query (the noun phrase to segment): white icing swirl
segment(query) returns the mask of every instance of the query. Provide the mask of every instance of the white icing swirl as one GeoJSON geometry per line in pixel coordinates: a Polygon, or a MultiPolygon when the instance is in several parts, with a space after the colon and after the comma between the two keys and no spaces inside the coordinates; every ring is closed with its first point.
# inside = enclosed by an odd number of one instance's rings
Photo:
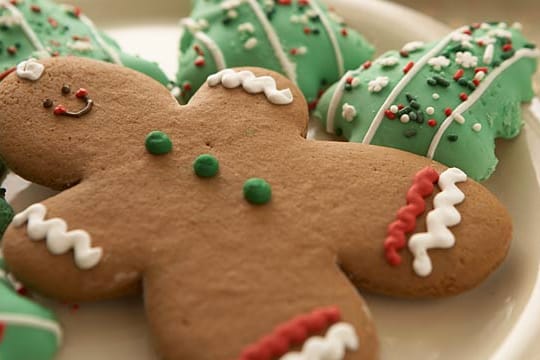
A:
{"type": "Polygon", "coordinates": [[[275,79],[269,76],[256,77],[253,72],[244,70],[238,72],[231,69],[226,69],[208,77],[207,82],[209,86],[214,87],[220,84],[229,89],[241,87],[247,92],[251,94],[255,94],[264,93],[269,102],[278,105],[285,105],[293,103],[293,96],[290,89],[277,90],[277,85],[275,79]]]}
{"type": "Polygon", "coordinates": [[[352,351],[358,350],[359,344],[359,340],[354,328],[351,324],[342,322],[334,325],[328,330],[325,337],[315,336],[308,339],[305,343],[301,352],[290,352],[282,356],[279,360],[341,360],[345,357],[347,350],[352,351]]]}
{"type": "Polygon", "coordinates": [[[32,58],[18,64],[16,71],[17,76],[21,78],[26,79],[33,81],[36,81],[40,79],[45,69],[44,65],[36,61],[37,60],[32,58]]]}
{"type": "Polygon", "coordinates": [[[91,237],[85,230],[79,230],[67,231],[67,223],[62,219],[56,218],[44,220],[48,209],[42,204],[34,204],[15,216],[13,220],[13,225],[19,227],[27,223],[27,233],[31,240],[37,241],[45,239],[49,251],[53,254],[57,255],[64,254],[73,249],[75,263],[81,269],[86,270],[95,267],[101,260],[103,253],[102,247],[91,247],[91,237]]]}
{"type": "Polygon", "coordinates": [[[431,260],[427,252],[428,249],[437,248],[452,248],[455,244],[455,238],[452,232],[448,228],[459,224],[461,220],[461,214],[454,206],[464,201],[465,197],[463,193],[455,184],[459,182],[463,182],[467,180],[467,175],[461,170],[457,168],[450,168],[443,172],[440,176],[438,184],[442,191],[436,195],[433,201],[434,205],[434,209],[428,213],[426,222],[427,224],[427,232],[413,235],[410,240],[408,245],[410,250],[414,256],[413,267],[416,274],[423,277],[430,275],[432,271],[432,265],[431,260]]]}

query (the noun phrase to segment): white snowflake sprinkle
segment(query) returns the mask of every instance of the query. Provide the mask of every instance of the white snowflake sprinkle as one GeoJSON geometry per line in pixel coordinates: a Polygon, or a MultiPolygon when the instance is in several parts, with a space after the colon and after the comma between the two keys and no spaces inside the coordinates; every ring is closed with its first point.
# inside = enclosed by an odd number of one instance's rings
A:
{"type": "Polygon", "coordinates": [[[389,84],[389,78],[384,76],[379,76],[374,80],[370,81],[368,85],[368,91],[377,93],[379,92],[389,84]]]}
{"type": "Polygon", "coordinates": [[[345,103],[342,108],[342,115],[344,119],[348,122],[352,122],[355,118],[357,116],[357,112],[355,107],[347,103],[345,103]]]}
{"type": "Polygon", "coordinates": [[[495,44],[497,40],[493,37],[489,36],[484,36],[476,39],[477,42],[483,44],[484,46],[487,45],[491,44],[495,44]]]}
{"type": "Polygon", "coordinates": [[[383,67],[392,67],[396,66],[399,62],[399,59],[395,57],[391,56],[390,57],[386,57],[378,60],[377,62],[383,67]]]}
{"type": "Polygon", "coordinates": [[[401,51],[408,53],[410,53],[421,50],[424,48],[424,42],[420,41],[414,41],[406,44],[402,47],[401,51]]]}
{"type": "Polygon", "coordinates": [[[498,28],[499,29],[494,29],[488,32],[488,36],[500,38],[512,39],[512,32],[509,31],[504,29],[498,28]]]}
{"type": "Polygon", "coordinates": [[[481,24],[480,29],[484,30],[488,30],[492,28],[493,27],[489,24],[484,22],[484,23],[481,24]]]}
{"type": "Polygon", "coordinates": [[[238,16],[238,12],[236,10],[232,9],[227,11],[227,17],[231,19],[236,19],[238,16]]]}
{"type": "Polygon", "coordinates": [[[439,57],[434,57],[428,60],[428,64],[433,67],[434,70],[439,71],[449,66],[451,62],[450,59],[449,59],[444,56],[437,56],[439,57]]]}
{"type": "Polygon", "coordinates": [[[482,129],[482,125],[479,123],[475,123],[472,127],[473,131],[478,132],[480,132],[482,129]]]}
{"type": "Polygon", "coordinates": [[[243,23],[238,26],[238,31],[241,32],[254,33],[255,31],[254,25],[252,23],[248,22],[244,23],[243,23]]]}
{"type": "Polygon", "coordinates": [[[503,22],[500,22],[498,25],[499,28],[506,29],[508,27],[507,23],[503,22]]]}
{"type": "Polygon", "coordinates": [[[460,64],[461,66],[465,68],[469,68],[477,66],[478,62],[478,58],[475,56],[470,52],[466,51],[467,52],[457,52],[456,57],[456,63],[460,64]]]}

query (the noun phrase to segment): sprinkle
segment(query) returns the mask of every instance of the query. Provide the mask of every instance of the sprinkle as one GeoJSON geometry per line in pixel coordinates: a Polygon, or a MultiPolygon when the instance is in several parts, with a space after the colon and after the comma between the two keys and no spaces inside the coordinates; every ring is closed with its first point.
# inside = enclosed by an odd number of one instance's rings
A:
{"type": "Polygon", "coordinates": [[[451,134],[453,135],[448,135],[447,138],[450,142],[456,142],[458,139],[458,135],[457,135],[451,134]]]}
{"type": "Polygon", "coordinates": [[[400,56],[405,58],[409,57],[409,53],[402,50],[399,52],[400,56]]]}
{"type": "Polygon", "coordinates": [[[375,79],[369,82],[368,85],[368,91],[373,93],[377,93],[381,91],[389,84],[389,78],[384,76],[380,76],[375,79]]]}
{"type": "Polygon", "coordinates": [[[401,51],[407,53],[412,53],[423,49],[424,47],[424,42],[420,41],[414,41],[406,44],[402,47],[401,51]]]}
{"type": "Polygon", "coordinates": [[[456,57],[456,63],[461,65],[461,66],[465,68],[469,68],[477,66],[478,60],[478,58],[468,51],[464,51],[466,52],[457,52],[456,57]]]}
{"type": "Polygon", "coordinates": [[[451,63],[449,59],[444,56],[437,56],[439,57],[434,57],[430,59],[429,58],[428,64],[433,67],[433,69],[437,71],[441,71],[444,68],[448,67],[451,63]]]}
{"type": "Polygon", "coordinates": [[[198,67],[203,67],[205,64],[205,59],[201,56],[199,56],[195,59],[194,64],[198,67]]]}
{"type": "Polygon", "coordinates": [[[444,110],[446,116],[450,116],[452,113],[453,112],[451,108],[446,108],[445,111],[444,110]]]}
{"type": "Polygon", "coordinates": [[[244,184],[243,188],[244,198],[250,203],[254,205],[262,205],[267,203],[271,200],[272,194],[271,186],[266,180],[259,178],[249,178],[244,184]]]}
{"type": "Polygon", "coordinates": [[[436,80],[437,84],[442,86],[445,87],[449,87],[451,83],[442,77],[438,76],[437,76],[432,77],[436,80]]]}
{"type": "Polygon", "coordinates": [[[410,120],[416,122],[418,120],[418,116],[416,112],[410,112],[409,115],[410,120]]]}
{"type": "Polygon", "coordinates": [[[535,47],[537,46],[533,43],[528,43],[524,45],[524,48],[533,49],[537,48],[535,47]]]}
{"type": "Polygon", "coordinates": [[[364,69],[368,69],[372,66],[372,62],[368,60],[369,61],[364,62],[362,66],[363,68],[364,69]]]}
{"type": "Polygon", "coordinates": [[[431,127],[435,127],[437,125],[437,121],[435,119],[432,119],[428,120],[427,124],[431,127]]]}
{"type": "Polygon", "coordinates": [[[508,43],[502,46],[504,47],[502,48],[504,52],[508,52],[512,50],[513,48],[512,44],[510,43],[508,43]]]}
{"type": "Polygon", "coordinates": [[[236,11],[237,10],[231,9],[227,11],[227,17],[230,19],[236,19],[238,16],[238,12],[236,11]]]}
{"type": "Polygon", "coordinates": [[[54,18],[50,17],[48,18],[48,22],[53,28],[57,28],[58,27],[58,23],[54,18]]]}
{"type": "Polygon", "coordinates": [[[241,32],[254,33],[255,31],[254,25],[252,23],[248,22],[244,23],[243,23],[238,26],[238,31],[241,32]]]}
{"type": "Polygon", "coordinates": [[[482,129],[482,125],[479,123],[475,123],[472,127],[473,131],[478,132],[480,132],[482,129]]]}
{"type": "Polygon", "coordinates": [[[40,13],[41,11],[41,7],[37,5],[31,5],[30,8],[32,12],[36,13],[40,13]]]}
{"type": "Polygon", "coordinates": [[[408,129],[404,131],[404,136],[408,138],[409,138],[413,137],[417,135],[417,130],[413,129],[408,129]]]}
{"type": "Polygon", "coordinates": [[[515,50],[513,49],[511,50],[507,51],[509,52],[503,52],[505,53],[501,54],[501,58],[502,60],[506,60],[510,58],[515,55],[515,50]]]}
{"type": "Polygon", "coordinates": [[[432,96],[433,99],[436,100],[440,99],[440,95],[437,93],[433,93],[432,96]]]}
{"type": "Polygon", "coordinates": [[[474,70],[475,74],[480,72],[484,72],[486,75],[489,71],[487,67],[479,67],[474,70]]]}
{"type": "Polygon", "coordinates": [[[432,107],[427,107],[426,109],[426,113],[429,115],[433,115],[435,113],[435,109],[432,107]]]}
{"type": "Polygon", "coordinates": [[[428,79],[427,80],[427,84],[431,86],[435,86],[437,85],[437,81],[435,79],[431,78],[430,78],[428,79]]]}
{"type": "Polygon", "coordinates": [[[417,117],[417,118],[416,122],[420,124],[422,124],[424,121],[424,116],[422,112],[417,112],[415,113],[417,117]]]}
{"type": "Polygon", "coordinates": [[[408,114],[404,114],[400,117],[400,121],[403,123],[408,123],[410,120],[410,118],[408,114]]]}
{"type": "Polygon", "coordinates": [[[394,114],[391,110],[385,110],[385,115],[388,119],[393,120],[396,118],[395,112],[394,114]]]}
{"type": "Polygon", "coordinates": [[[410,105],[413,109],[418,110],[420,109],[420,105],[415,100],[411,100],[413,101],[410,101],[410,105]]]}
{"type": "Polygon", "coordinates": [[[355,119],[357,115],[357,111],[355,107],[354,106],[347,103],[345,103],[342,108],[342,115],[344,119],[348,122],[352,122],[355,119]]]}
{"type": "Polygon", "coordinates": [[[204,178],[208,178],[213,177],[219,172],[219,161],[213,156],[209,154],[204,154],[197,157],[193,163],[193,169],[195,173],[198,177],[204,178]]]}
{"type": "Polygon", "coordinates": [[[387,57],[379,60],[378,61],[379,64],[384,68],[389,68],[393,67],[397,65],[399,61],[396,57],[387,57]]]}
{"type": "Polygon", "coordinates": [[[309,27],[305,27],[304,30],[303,30],[306,35],[309,35],[311,33],[311,29],[309,27]]]}
{"type": "Polygon", "coordinates": [[[414,64],[414,63],[415,62],[411,61],[403,68],[403,72],[406,74],[413,68],[414,64]]]}
{"type": "Polygon", "coordinates": [[[486,48],[483,57],[483,63],[488,65],[492,63],[493,59],[494,51],[494,46],[493,44],[489,44],[486,48]]]}
{"type": "Polygon", "coordinates": [[[460,114],[456,114],[454,117],[454,119],[457,123],[462,124],[466,123],[465,122],[465,118],[460,114]]]}
{"type": "Polygon", "coordinates": [[[401,110],[405,108],[406,107],[402,104],[398,104],[398,110],[401,110]]]}
{"type": "Polygon", "coordinates": [[[483,80],[486,75],[486,72],[482,71],[478,71],[478,73],[477,71],[474,77],[475,80],[479,80],[479,81],[483,80]]]}
{"type": "Polygon", "coordinates": [[[464,70],[462,69],[460,69],[456,71],[453,77],[453,79],[457,81],[458,80],[464,75],[464,70]]]}
{"type": "Polygon", "coordinates": [[[460,93],[459,97],[462,101],[466,101],[468,99],[468,95],[465,93],[460,93]]]}
{"type": "Polygon", "coordinates": [[[346,28],[342,28],[341,31],[341,35],[345,37],[349,36],[348,35],[348,30],[346,28]]]}
{"type": "Polygon", "coordinates": [[[250,37],[244,44],[244,48],[248,50],[252,49],[258,45],[258,40],[254,37],[250,37]]]}
{"type": "Polygon", "coordinates": [[[480,84],[480,80],[476,79],[473,79],[472,83],[473,83],[475,87],[479,86],[480,84]]]}
{"type": "Polygon", "coordinates": [[[204,56],[204,52],[200,46],[196,44],[196,45],[193,46],[194,51],[200,56],[204,56]]]}
{"type": "Polygon", "coordinates": [[[168,153],[172,151],[173,145],[171,140],[168,135],[163,132],[159,131],[151,131],[147,136],[145,142],[145,146],[148,152],[153,155],[163,155],[168,153]]]}
{"type": "Polygon", "coordinates": [[[390,107],[390,111],[394,114],[396,114],[399,110],[398,106],[397,105],[393,105],[390,107]]]}
{"type": "Polygon", "coordinates": [[[17,48],[14,46],[10,46],[7,48],[7,52],[11,55],[15,55],[17,52],[17,48]]]}
{"type": "Polygon", "coordinates": [[[293,0],[278,0],[278,4],[281,5],[291,5],[292,1],[293,0]]]}

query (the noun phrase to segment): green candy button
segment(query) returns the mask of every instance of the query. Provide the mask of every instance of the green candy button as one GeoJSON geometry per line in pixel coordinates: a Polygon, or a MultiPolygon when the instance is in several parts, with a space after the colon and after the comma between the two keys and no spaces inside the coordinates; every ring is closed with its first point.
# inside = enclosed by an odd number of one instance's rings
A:
{"type": "Polygon", "coordinates": [[[258,205],[262,205],[268,203],[271,199],[272,193],[270,184],[263,179],[259,178],[252,178],[247,180],[244,184],[243,189],[245,199],[252,204],[258,205]]]}
{"type": "Polygon", "coordinates": [[[148,152],[154,155],[162,155],[171,152],[173,144],[168,135],[160,131],[152,131],[147,135],[145,143],[146,148],[148,152]]]}
{"type": "Polygon", "coordinates": [[[219,170],[219,163],[217,159],[213,156],[209,154],[204,154],[197,157],[193,164],[194,170],[197,176],[207,178],[215,176],[219,170]]]}

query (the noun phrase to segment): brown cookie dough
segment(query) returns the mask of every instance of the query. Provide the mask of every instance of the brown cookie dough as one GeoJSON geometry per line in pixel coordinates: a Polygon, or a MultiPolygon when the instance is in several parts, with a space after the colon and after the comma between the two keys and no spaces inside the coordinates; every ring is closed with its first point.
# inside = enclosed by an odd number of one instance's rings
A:
{"type": "MultiPolygon", "coordinates": [[[[301,343],[278,341],[271,355],[248,358],[245,352],[268,340],[279,325],[320,308],[337,307],[343,321],[352,326],[360,343],[356,350],[328,329],[327,335],[347,350],[345,360],[377,358],[377,342],[373,324],[356,288],[414,298],[447,296],[467,290],[482,281],[505,257],[511,235],[511,220],[502,205],[482,186],[468,179],[455,184],[466,199],[452,207],[462,216],[458,225],[448,227],[456,242],[452,248],[428,250],[434,268],[429,276],[416,275],[408,249],[401,249],[401,265],[390,265],[384,251],[388,226],[396,220],[396,212],[406,204],[406,195],[418,171],[433,166],[442,179],[445,167],[424,158],[396,150],[352,143],[307,141],[304,137],[308,118],[307,105],[298,89],[282,75],[259,69],[245,69],[255,74],[231,72],[200,89],[188,106],[180,107],[166,90],[145,77],[130,70],[85,59],[56,58],[41,61],[46,66],[39,80],[31,81],[12,74],[0,85],[0,152],[10,168],[28,180],[65,191],[20,213],[6,233],[3,248],[8,265],[19,279],[45,294],[65,301],[87,301],[121,297],[143,291],[148,317],[160,354],[167,359],[213,360],[230,359],[277,359],[285,351],[301,351],[301,343]],[[78,112],[92,100],[92,109],[80,118],[54,114],[61,103],[65,111],[78,112]],[[45,109],[43,99],[50,99],[54,105],[45,109]],[[62,94],[63,85],[69,85],[70,93],[62,94]]],[[[424,217],[418,217],[413,234],[426,231],[424,217]]],[[[426,213],[432,210],[433,195],[425,197],[426,213]]],[[[434,197],[445,192],[434,186],[434,197]]]]}

